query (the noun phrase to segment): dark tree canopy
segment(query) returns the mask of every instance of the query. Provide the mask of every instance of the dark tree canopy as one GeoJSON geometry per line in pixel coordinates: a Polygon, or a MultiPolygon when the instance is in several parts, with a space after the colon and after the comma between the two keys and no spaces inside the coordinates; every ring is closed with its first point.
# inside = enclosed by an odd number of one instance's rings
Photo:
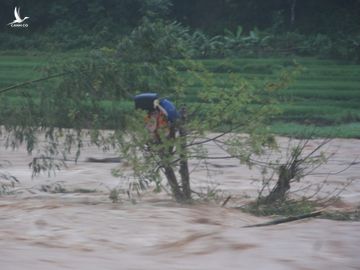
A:
{"type": "MultiPolygon", "coordinates": [[[[13,19],[13,10],[16,5],[21,7],[22,16],[30,16],[31,32],[41,32],[60,24],[69,23],[74,28],[79,28],[88,33],[96,33],[106,27],[117,33],[127,32],[136,25],[145,14],[155,15],[178,21],[187,26],[204,30],[213,34],[223,33],[224,28],[235,29],[239,24],[248,30],[256,27],[263,29],[269,28],[274,24],[281,24],[283,30],[296,29],[303,33],[311,33],[316,32],[327,33],[346,32],[350,33],[359,32],[360,24],[360,0],[319,0],[315,1],[309,0],[270,0],[266,1],[260,0],[150,0],[143,1],[139,0],[71,0],[60,2],[40,0],[36,1],[16,0],[0,1],[0,24],[5,25],[13,19]]],[[[3,27],[3,31],[10,32],[9,28],[3,27]]]]}

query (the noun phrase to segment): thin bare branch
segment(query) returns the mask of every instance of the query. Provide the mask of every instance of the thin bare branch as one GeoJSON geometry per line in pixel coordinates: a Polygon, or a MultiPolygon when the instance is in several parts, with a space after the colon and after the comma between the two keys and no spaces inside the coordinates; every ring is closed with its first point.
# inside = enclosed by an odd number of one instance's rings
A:
{"type": "Polygon", "coordinates": [[[31,80],[16,84],[2,89],[0,89],[0,94],[7,92],[14,89],[18,88],[34,83],[47,80],[50,79],[63,76],[70,73],[71,72],[61,72],[63,73],[59,73],[51,75],[37,79],[33,80],[31,80]]]}

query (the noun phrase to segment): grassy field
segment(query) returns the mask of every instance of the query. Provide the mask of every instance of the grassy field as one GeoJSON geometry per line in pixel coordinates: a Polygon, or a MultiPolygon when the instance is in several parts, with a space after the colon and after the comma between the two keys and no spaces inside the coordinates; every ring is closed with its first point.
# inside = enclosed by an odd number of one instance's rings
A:
{"type": "MultiPolygon", "coordinates": [[[[281,90],[277,95],[280,101],[280,106],[284,113],[272,125],[272,130],[276,133],[286,135],[296,134],[300,131],[303,131],[305,127],[320,136],[360,138],[360,65],[355,65],[329,60],[320,60],[312,58],[290,57],[288,58],[270,58],[256,59],[252,58],[240,59],[221,59],[199,60],[210,72],[216,84],[226,85],[226,81],[234,77],[243,78],[260,84],[268,80],[275,79],[279,71],[285,67],[291,65],[294,59],[304,67],[304,71],[288,89],[281,90]]],[[[14,52],[1,52],[0,57],[0,90],[17,83],[41,77],[41,69],[52,63],[55,59],[72,59],[76,57],[81,57],[81,53],[53,54],[35,53],[24,55],[18,55],[14,52]]],[[[206,90],[195,84],[186,89],[189,102],[196,101],[197,92],[206,90]]],[[[34,85],[28,85],[25,89],[30,92],[35,90],[34,85]]],[[[17,95],[15,90],[8,95],[17,95]]],[[[48,81],[49,86],[54,82],[48,81]]]]}

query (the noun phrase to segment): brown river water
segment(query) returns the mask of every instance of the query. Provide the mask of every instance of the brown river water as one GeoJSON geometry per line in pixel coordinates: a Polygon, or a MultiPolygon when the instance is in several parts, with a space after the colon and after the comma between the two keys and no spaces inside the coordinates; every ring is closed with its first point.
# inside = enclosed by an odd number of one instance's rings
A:
{"type": "MultiPolygon", "coordinates": [[[[199,191],[215,187],[223,198],[233,195],[226,207],[221,207],[215,202],[178,205],[165,192],[156,194],[150,190],[131,201],[122,193],[120,202],[113,204],[109,198],[109,188],[128,186],[128,181],[111,175],[111,169],[122,166],[125,171],[129,168],[122,164],[85,162],[87,157],[111,157],[115,153],[103,153],[97,149],[90,147],[83,152],[78,164],[71,163],[54,177],[42,176],[32,179],[28,163],[32,160],[21,147],[17,152],[1,149],[0,160],[12,161],[6,170],[21,181],[15,188],[16,194],[0,196],[0,270],[34,269],[148,269],[278,269],[360,269],[360,222],[336,221],[321,219],[307,219],[267,227],[247,228],[242,226],[269,221],[271,217],[256,217],[242,212],[233,207],[241,205],[254,198],[259,187],[260,173],[242,166],[233,160],[218,160],[209,164],[210,174],[202,166],[190,165],[196,169],[193,174],[193,187],[199,191]],[[51,185],[56,182],[68,191],[83,189],[94,190],[90,193],[78,192],[54,193],[41,191],[41,185],[51,185]]],[[[335,206],[346,211],[360,205],[360,164],[356,164],[341,174],[328,177],[323,195],[352,178],[352,183],[340,196],[342,201],[335,206]]],[[[325,150],[329,153],[336,153],[332,162],[321,168],[322,172],[332,172],[342,169],[346,163],[354,161],[360,153],[360,141],[335,139],[325,150]]],[[[317,183],[323,180],[324,175],[305,178],[302,184],[317,183]]],[[[208,145],[210,153],[218,151],[213,145],[208,145]]],[[[280,142],[286,143],[286,139],[280,137],[280,142]]]]}

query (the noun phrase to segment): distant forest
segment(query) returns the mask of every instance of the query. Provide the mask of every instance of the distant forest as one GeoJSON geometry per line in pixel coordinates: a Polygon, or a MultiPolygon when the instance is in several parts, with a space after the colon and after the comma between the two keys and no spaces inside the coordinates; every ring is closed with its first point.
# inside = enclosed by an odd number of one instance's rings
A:
{"type": "Polygon", "coordinates": [[[257,27],[264,30],[275,24],[280,24],[286,30],[297,30],[303,33],[310,33],[314,32],[331,33],[339,31],[350,33],[358,32],[360,28],[360,0],[354,0],[244,0],[79,0],[57,1],[40,0],[34,1],[18,0],[0,1],[0,20],[3,31],[7,29],[3,26],[13,20],[13,11],[15,6],[21,6],[22,16],[30,16],[31,30],[42,31],[60,22],[65,21],[70,23],[74,26],[90,30],[101,26],[114,27],[113,31],[123,31],[136,25],[143,15],[151,12],[157,16],[178,21],[190,27],[207,31],[213,34],[221,34],[224,28],[232,29],[241,24],[246,29],[257,27]]]}
{"type": "Polygon", "coordinates": [[[66,38],[70,39],[85,35],[98,36],[94,43],[107,40],[114,42],[117,37],[127,34],[139,24],[145,16],[149,18],[176,21],[194,31],[202,31],[208,35],[222,35],[226,29],[234,32],[240,25],[245,34],[255,28],[261,31],[270,31],[276,33],[294,32],[304,35],[324,34],[334,38],[340,38],[344,35],[360,35],[360,0],[79,0],[57,1],[39,0],[35,1],[17,0],[0,1],[0,21],[1,25],[0,40],[0,48],[15,48],[20,42],[29,47],[40,47],[35,39],[40,38],[42,43],[50,44],[53,40],[66,38]],[[21,7],[21,17],[29,16],[28,29],[15,29],[6,25],[14,19],[13,11],[15,6],[21,7]],[[25,41],[20,39],[26,37],[25,41]]]}

